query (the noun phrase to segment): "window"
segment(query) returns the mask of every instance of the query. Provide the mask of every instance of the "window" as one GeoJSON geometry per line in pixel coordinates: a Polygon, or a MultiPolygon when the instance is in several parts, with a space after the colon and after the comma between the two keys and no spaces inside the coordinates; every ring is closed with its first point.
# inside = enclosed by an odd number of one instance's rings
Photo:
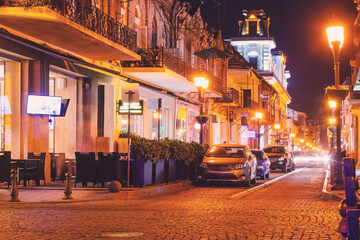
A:
{"type": "Polygon", "coordinates": [[[250,57],[249,58],[249,64],[255,69],[257,69],[258,65],[257,67],[258,57],[256,56],[252,56],[250,57]]]}
{"type": "Polygon", "coordinates": [[[257,21],[249,21],[249,35],[257,35],[257,21]]]}
{"type": "Polygon", "coordinates": [[[151,48],[156,48],[157,44],[157,37],[158,35],[157,30],[158,32],[157,28],[157,24],[155,16],[153,19],[152,28],[151,46],[151,48]]]}
{"type": "Polygon", "coordinates": [[[104,100],[105,102],[104,96],[104,92],[105,90],[104,85],[99,85],[98,88],[98,121],[97,136],[99,137],[103,137],[104,135],[104,100]]]}

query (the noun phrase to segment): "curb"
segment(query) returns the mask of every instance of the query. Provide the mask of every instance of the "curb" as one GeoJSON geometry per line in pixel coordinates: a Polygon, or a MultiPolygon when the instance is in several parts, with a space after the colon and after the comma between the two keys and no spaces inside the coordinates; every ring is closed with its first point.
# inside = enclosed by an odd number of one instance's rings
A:
{"type": "MultiPolygon", "coordinates": [[[[160,195],[170,194],[191,188],[193,185],[192,181],[181,181],[183,182],[164,184],[165,185],[150,186],[143,188],[128,189],[124,188],[120,192],[116,193],[111,193],[107,190],[103,189],[95,190],[94,192],[98,192],[105,194],[102,196],[96,197],[89,199],[74,198],[74,199],[63,200],[60,198],[59,200],[49,201],[45,200],[35,201],[34,202],[30,201],[22,200],[20,195],[20,202],[0,202],[0,204],[8,203],[13,204],[23,203],[24,204],[54,204],[71,203],[86,202],[101,201],[116,200],[133,199],[146,197],[150,197],[160,195]]],[[[28,191],[34,191],[50,190],[50,189],[32,189],[28,191]]],[[[75,191],[85,191],[89,192],[89,190],[75,189],[75,191]]],[[[51,189],[53,190],[62,191],[64,190],[58,189],[51,189]]]]}
{"type": "Polygon", "coordinates": [[[230,197],[227,198],[231,200],[238,198],[241,198],[253,191],[259,189],[267,187],[267,186],[272,184],[284,178],[292,175],[293,174],[303,171],[305,169],[296,169],[296,170],[292,172],[281,176],[269,181],[255,187],[251,188],[247,190],[230,196],[230,197]]]}
{"type": "Polygon", "coordinates": [[[327,190],[330,189],[328,181],[330,178],[330,165],[328,165],[327,169],[324,171],[326,172],[323,186],[322,193],[323,199],[326,200],[341,201],[344,197],[338,195],[333,193],[330,191],[327,190]]]}

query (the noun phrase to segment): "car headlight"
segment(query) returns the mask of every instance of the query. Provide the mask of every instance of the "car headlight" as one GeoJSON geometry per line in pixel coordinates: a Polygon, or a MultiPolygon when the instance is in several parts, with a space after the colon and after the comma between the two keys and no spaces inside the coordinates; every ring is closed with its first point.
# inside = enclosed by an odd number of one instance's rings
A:
{"type": "Polygon", "coordinates": [[[280,161],[284,161],[286,159],[283,157],[281,157],[277,160],[280,161]]]}
{"type": "Polygon", "coordinates": [[[241,169],[245,167],[245,165],[243,164],[236,164],[234,167],[235,171],[237,169],[241,169]]]}
{"type": "Polygon", "coordinates": [[[206,163],[202,163],[201,162],[200,167],[204,168],[208,168],[208,165],[206,163]]]}

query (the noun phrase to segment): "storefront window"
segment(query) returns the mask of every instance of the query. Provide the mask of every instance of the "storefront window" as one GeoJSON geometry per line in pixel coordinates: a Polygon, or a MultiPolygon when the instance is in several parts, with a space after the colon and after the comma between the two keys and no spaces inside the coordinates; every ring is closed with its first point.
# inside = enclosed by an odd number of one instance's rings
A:
{"type": "MultiPolygon", "coordinates": [[[[0,150],[3,151],[5,150],[5,114],[2,114],[6,112],[5,106],[5,102],[3,101],[1,101],[2,103],[0,107],[1,114],[0,115],[0,137],[1,135],[0,144],[0,150]]],[[[4,86],[5,80],[4,78],[5,74],[5,63],[4,61],[0,61],[0,95],[1,97],[5,96],[5,90],[4,86]]]]}
{"type": "MultiPolygon", "coordinates": [[[[140,136],[141,137],[143,137],[143,115],[131,115],[130,120],[130,132],[134,133],[140,136]]],[[[121,131],[123,132],[127,132],[128,130],[128,116],[126,115],[122,115],[121,118],[120,122],[121,126],[121,131]]]]}
{"type": "Polygon", "coordinates": [[[170,128],[169,120],[170,118],[169,113],[169,109],[161,109],[161,113],[159,115],[157,111],[158,110],[153,110],[152,115],[152,133],[151,138],[154,139],[158,139],[158,135],[159,129],[160,131],[160,139],[168,138],[169,136],[169,126],[170,128]],[[160,117],[160,125],[159,127],[158,121],[158,117],[160,117]]]}

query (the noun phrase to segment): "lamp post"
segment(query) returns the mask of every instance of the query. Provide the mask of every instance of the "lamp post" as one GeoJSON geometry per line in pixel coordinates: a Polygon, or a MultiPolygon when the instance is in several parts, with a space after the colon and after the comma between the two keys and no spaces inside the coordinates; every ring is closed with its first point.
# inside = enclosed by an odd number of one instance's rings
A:
{"type": "MultiPolygon", "coordinates": [[[[336,99],[342,99],[343,92],[340,88],[340,80],[339,71],[340,61],[339,59],[340,51],[344,41],[344,28],[338,24],[327,28],[326,31],[328,38],[329,44],[333,54],[334,62],[335,89],[333,89],[333,93],[331,94],[329,90],[327,91],[327,95],[332,95],[334,95],[336,99]]],[[[337,109],[338,114],[336,114],[338,119],[337,118],[336,131],[336,145],[337,149],[335,157],[333,159],[335,180],[334,184],[333,189],[339,189],[343,187],[342,171],[341,166],[341,135],[340,137],[341,132],[340,119],[341,109],[341,105],[337,109]]],[[[329,101],[329,105],[333,108],[333,113],[336,107],[336,101],[329,101]]]]}
{"type": "Polygon", "coordinates": [[[332,150],[334,150],[335,138],[335,133],[336,129],[334,129],[334,125],[336,124],[336,120],[335,118],[331,118],[330,117],[329,122],[331,126],[330,130],[332,134],[331,149],[332,150]]]}
{"type": "Polygon", "coordinates": [[[292,146],[291,144],[292,148],[292,151],[294,151],[294,143],[295,133],[290,133],[290,136],[292,140],[292,146]]]}
{"type": "Polygon", "coordinates": [[[277,138],[275,142],[276,142],[277,146],[278,145],[280,141],[279,130],[281,128],[280,124],[275,124],[274,127],[277,131],[276,138],[277,138]]]}
{"type": "Polygon", "coordinates": [[[204,126],[205,123],[207,122],[208,118],[207,116],[204,116],[203,109],[203,105],[204,93],[208,86],[209,82],[209,80],[203,77],[195,77],[194,80],[195,86],[197,87],[199,94],[199,99],[201,102],[200,115],[196,117],[196,119],[199,123],[201,125],[200,132],[200,144],[203,144],[204,126]]]}
{"type": "Polygon", "coordinates": [[[260,145],[261,135],[260,130],[261,126],[260,125],[260,121],[263,117],[263,114],[260,112],[256,112],[255,115],[256,120],[257,118],[258,132],[258,136],[257,134],[258,139],[258,143],[257,145],[258,149],[260,149],[260,145]]]}

